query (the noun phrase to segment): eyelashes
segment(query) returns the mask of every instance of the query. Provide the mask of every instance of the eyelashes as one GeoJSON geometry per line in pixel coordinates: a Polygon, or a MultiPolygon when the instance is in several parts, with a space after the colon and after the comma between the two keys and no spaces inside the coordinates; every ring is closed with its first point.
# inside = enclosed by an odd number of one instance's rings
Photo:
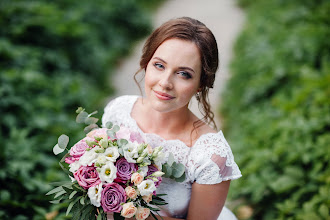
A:
{"type": "MultiPolygon", "coordinates": [[[[188,79],[192,78],[192,77],[191,73],[190,73],[186,71],[178,71],[177,74],[180,75],[186,79],[188,79]]],[[[159,70],[164,70],[165,68],[166,67],[162,64],[158,62],[157,62],[153,64],[154,67],[159,70]]]]}

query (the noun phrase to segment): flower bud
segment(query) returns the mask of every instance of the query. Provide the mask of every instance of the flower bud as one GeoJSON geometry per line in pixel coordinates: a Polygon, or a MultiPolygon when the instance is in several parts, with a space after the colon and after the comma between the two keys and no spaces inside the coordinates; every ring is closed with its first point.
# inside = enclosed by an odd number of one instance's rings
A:
{"type": "Polygon", "coordinates": [[[144,159],[144,157],[140,157],[136,160],[137,162],[138,163],[142,163],[144,159]]]}
{"type": "Polygon", "coordinates": [[[157,171],[153,173],[152,176],[156,177],[160,177],[165,174],[165,173],[161,171],[157,171]]]}

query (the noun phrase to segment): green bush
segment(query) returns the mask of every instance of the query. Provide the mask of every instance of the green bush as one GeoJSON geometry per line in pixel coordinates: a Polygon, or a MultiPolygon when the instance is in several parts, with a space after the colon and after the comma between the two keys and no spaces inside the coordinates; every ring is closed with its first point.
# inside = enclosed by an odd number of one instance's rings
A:
{"type": "MultiPolygon", "coordinates": [[[[120,1],[115,0],[103,1],[76,0],[72,1],[60,0],[56,1],[2,0],[0,4],[0,136],[1,143],[0,158],[0,219],[45,219],[47,212],[50,216],[46,219],[52,219],[51,214],[58,219],[64,219],[65,204],[51,205],[45,194],[50,188],[49,182],[62,180],[67,177],[59,171],[58,162],[60,158],[53,156],[52,148],[61,133],[65,133],[72,137],[71,144],[78,140],[82,136],[81,128],[77,126],[74,120],[76,107],[82,106],[91,111],[96,110],[102,113],[106,98],[112,91],[109,85],[108,75],[119,59],[129,51],[134,41],[148,33],[151,28],[149,14],[136,0],[120,1]]],[[[146,1],[142,1],[144,7],[151,4],[146,1]]]]}
{"type": "MultiPolygon", "coordinates": [[[[243,177],[239,180],[233,182],[230,194],[231,199],[238,199],[253,209],[252,219],[330,219],[330,193],[330,85],[330,40],[329,18],[330,1],[302,1],[294,0],[290,1],[276,0],[258,1],[242,0],[240,2],[247,14],[247,23],[235,45],[235,57],[231,65],[231,69],[233,74],[224,93],[221,111],[225,118],[225,128],[226,134],[232,145],[236,160],[241,169],[243,177]]],[[[237,215],[240,216],[239,207],[237,215]]]]}

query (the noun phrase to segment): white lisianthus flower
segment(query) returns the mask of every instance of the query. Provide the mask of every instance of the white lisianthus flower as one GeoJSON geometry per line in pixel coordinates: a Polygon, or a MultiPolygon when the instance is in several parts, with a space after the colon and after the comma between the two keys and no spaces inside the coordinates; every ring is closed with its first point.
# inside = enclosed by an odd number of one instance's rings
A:
{"type": "Polygon", "coordinates": [[[124,151],[124,156],[127,161],[131,163],[136,163],[136,160],[134,159],[138,158],[139,154],[138,156],[138,148],[139,144],[130,142],[128,144],[127,143],[123,149],[124,151]]]}
{"type": "Polygon", "coordinates": [[[165,154],[161,151],[157,153],[157,154],[153,159],[154,162],[159,169],[162,169],[162,163],[163,165],[166,161],[165,160],[165,154]]]}
{"type": "Polygon", "coordinates": [[[111,162],[107,162],[106,165],[102,166],[102,168],[100,170],[99,176],[102,182],[112,183],[113,181],[116,177],[117,169],[113,163],[111,162]]]}
{"type": "Polygon", "coordinates": [[[103,189],[102,186],[102,184],[98,184],[98,185],[91,187],[88,189],[88,195],[91,201],[91,204],[97,207],[100,207],[101,203],[100,204],[101,200],[101,193],[103,189]]]}
{"type": "Polygon", "coordinates": [[[96,166],[102,166],[106,164],[107,160],[106,156],[102,154],[99,154],[96,160],[95,164],[99,164],[96,166]]]}
{"type": "Polygon", "coordinates": [[[148,179],[143,181],[137,186],[139,191],[141,195],[141,196],[145,196],[149,195],[155,191],[156,189],[155,185],[153,181],[148,179]]]}
{"type": "Polygon", "coordinates": [[[110,147],[106,149],[104,153],[105,156],[107,161],[115,162],[120,155],[119,154],[118,147],[110,147]]]}
{"type": "Polygon", "coordinates": [[[76,161],[70,164],[69,165],[70,169],[68,170],[72,173],[75,173],[79,168],[81,165],[79,161],[76,161]]]}
{"type": "Polygon", "coordinates": [[[99,154],[94,151],[101,149],[99,146],[97,146],[92,149],[88,151],[87,151],[80,157],[79,161],[81,165],[86,166],[90,166],[94,163],[96,162],[98,155],[99,154]]]}

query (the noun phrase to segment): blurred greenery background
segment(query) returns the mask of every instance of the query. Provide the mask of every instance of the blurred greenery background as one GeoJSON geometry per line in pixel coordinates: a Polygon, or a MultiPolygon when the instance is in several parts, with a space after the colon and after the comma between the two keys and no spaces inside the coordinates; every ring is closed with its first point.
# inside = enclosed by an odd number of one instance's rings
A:
{"type": "Polygon", "coordinates": [[[52,187],[47,183],[63,180],[67,178],[59,169],[59,157],[53,156],[52,147],[57,141],[57,137],[63,133],[68,134],[71,138],[70,143],[77,141],[82,134],[82,128],[75,123],[75,109],[81,105],[89,111],[99,110],[98,118],[102,114],[106,99],[112,92],[108,78],[118,61],[129,52],[136,40],[151,32],[151,11],[162,2],[157,0],[126,0],[122,1],[114,0],[97,0],[93,1],[85,0],[58,0],[54,1],[40,0],[0,0],[0,138],[1,142],[0,159],[0,219],[21,220],[30,219],[71,219],[64,215],[67,204],[53,205],[48,202],[51,198],[44,195],[52,187]]]}
{"type": "MultiPolygon", "coordinates": [[[[330,30],[330,2],[325,0],[308,1],[304,0],[239,0],[240,5],[247,14],[245,28],[236,43],[235,54],[231,68],[232,76],[223,97],[221,112],[225,119],[225,133],[232,146],[236,160],[243,174],[241,180],[232,182],[229,198],[239,219],[329,219],[330,196],[330,131],[330,30]]],[[[38,0],[0,0],[0,150],[0,219],[71,219],[65,216],[66,204],[52,205],[44,194],[51,188],[49,182],[62,180],[67,178],[60,170],[58,163],[59,158],[53,155],[52,147],[63,132],[71,137],[70,143],[77,141],[82,134],[82,129],[74,121],[77,106],[84,106],[88,111],[99,110],[101,116],[106,100],[113,91],[106,80],[122,57],[128,53],[135,41],[151,31],[150,12],[162,2],[155,0],[94,0],[58,0],[54,1],[38,0]]]]}
{"type": "Polygon", "coordinates": [[[235,157],[244,177],[231,183],[230,198],[238,203],[235,211],[239,219],[245,219],[286,220],[290,219],[311,220],[330,219],[330,101],[330,1],[322,0],[309,1],[305,0],[239,0],[240,4],[247,16],[245,27],[236,43],[235,50],[235,57],[231,64],[231,78],[223,97],[221,112],[225,119],[225,129],[226,137],[230,140],[235,157]]]}

